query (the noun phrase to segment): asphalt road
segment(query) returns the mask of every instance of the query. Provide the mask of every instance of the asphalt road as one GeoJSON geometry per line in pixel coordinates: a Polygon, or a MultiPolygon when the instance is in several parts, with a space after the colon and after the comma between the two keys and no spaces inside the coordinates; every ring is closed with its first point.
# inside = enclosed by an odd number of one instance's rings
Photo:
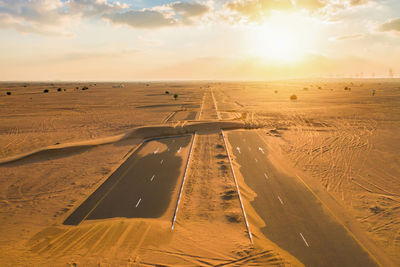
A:
{"type": "Polygon", "coordinates": [[[276,170],[267,157],[268,152],[265,148],[265,144],[255,131],[240,131],[236,132],[229,132],[227,136],[237,162],[241,166],[239,170],[243,176],[246,184],[258,195],[251,204],[267,225],[261,229],[264,235],[283,249],[289,252],[307,266],[364,266],[378,266],[370,256],[334,217],[330,215],[326,209],[298,178],[287,175],[276,170]]]}
{"type": "Polygon", "coordinates": [[[64,221],[64,225],[77,225],[84,220],[92,220],[118,217],[133,218],[157,218],[163,215],[166,211],[171,201],[176,202],[179,186],[182,180],[184,166],[187,160],[192,136],[188,135],[186,136],[155,139],[146,142],[137,150],[91,195],[64,221]]]}

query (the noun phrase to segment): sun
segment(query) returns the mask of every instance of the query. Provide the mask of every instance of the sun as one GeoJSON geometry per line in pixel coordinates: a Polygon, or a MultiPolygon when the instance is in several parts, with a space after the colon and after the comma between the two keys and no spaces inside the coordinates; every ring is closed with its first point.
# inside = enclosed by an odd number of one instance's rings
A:
{"type": "Polygon", "coordinates": [[[269,59],[277,61],[282,61],[289,62],[298,60],[301,56],[301,52],[298,48],[295,34],[288,29],[277,27],[268,27],[262,30],[259,34],[257,42],[255,44],[255,51],[258,56],[262,58],[269,59]]]}
{"type": "Polygon", "coordinates": [[[250,45],[250,51],[253,56],[270,61],[275,61],[283,63],[289,63],[301,60],[305,55],[311,46],[313,39],[312,35],[310,35],[309,29],[304,18],[300,17],[297,15],[284,15],[280,14],[270,18],[265,24],[254,27],[251,32],[250,45]]]}

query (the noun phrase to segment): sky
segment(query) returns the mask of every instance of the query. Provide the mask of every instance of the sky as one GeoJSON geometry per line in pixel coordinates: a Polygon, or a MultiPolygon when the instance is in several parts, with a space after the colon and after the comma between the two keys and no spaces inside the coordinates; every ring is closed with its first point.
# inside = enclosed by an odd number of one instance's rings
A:
{"type": "Polygon", "coordinates": [[[0,0],[0,81],[71,81],[76,80],[109,81],[164,80],[265,80],[319,77],[388,78],[392,69],[394,77],[400,77],[400,0],[183,0],[179,1],[153,0],[0,0]]]}

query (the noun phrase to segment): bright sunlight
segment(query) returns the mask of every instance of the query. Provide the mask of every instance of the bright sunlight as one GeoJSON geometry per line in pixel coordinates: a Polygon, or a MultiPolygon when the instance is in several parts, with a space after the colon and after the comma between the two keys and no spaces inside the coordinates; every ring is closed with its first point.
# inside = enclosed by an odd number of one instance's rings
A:
{"type": "Polygon", "coordinates": [[[310,35],[309,22],[303,15],[276,14],[261,26],[255,26],[252,31],[250,49],[253,56],[267,60],[277,61],[283,63],[292,63],[300,60],[313,48],[314,38],[310,35]]]}

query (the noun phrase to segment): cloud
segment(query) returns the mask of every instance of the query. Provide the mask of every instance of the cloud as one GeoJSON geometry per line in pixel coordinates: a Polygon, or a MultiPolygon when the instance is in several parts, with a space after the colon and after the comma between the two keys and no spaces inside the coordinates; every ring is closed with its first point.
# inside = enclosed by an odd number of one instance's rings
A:
{"type": "Polygon", "coordinates": [[[233,15],[240,17],[238,18],[228,20],[235,21],[242,20],[249,22],[261,22],[264,20],[268,19],[272,12],[277,11],[296,11],[305,10],[311,13],[329,16],[340,11],[350,8],[367,4],[373,2],[370,0],[231,0],[225,3],[225,9],[233,13],[233,15]]]}
{"type": "Polygon", "coordinates": [[[116,24],[125,24],[132,27],[137,28],[157,28],[175,25],[177,23],[176,19],[169,17],[163,13],[159,11],[153,10],[145,10],[137,11],[134,10],[121,13],[117,13],[103,16],[116,24]]]}
{"type": "Polygon", "coordinates": [[[329,40],[336,41],[340,41],[352,39],[359,39],[364,37],[364,34],[351,34],[353,35],[348,35],[340,36],[329,38],[329,40]]]}
{"type": "Polygon", "coordinates": [[[400,33],[400,18],[396,18],[388,21],[382,24],[379,28],[380,31],[384,32],[393,31],[399,33],[400,33]]]}
{"type": "Polygon", "coordinates": [[[119,11],[127,7],[127,5],[123,5],[118,2],[110,4],[105,0],[69,0],[65,1],[59,0],[0,0],[0,28],[12,28],[23,33],[34,33],[44,35],[68,36],[72,35],[64,30],[66,25],[70,25],[74,21],[84,16],[89,17],[106,13],[119,11]]]}
{"type": "Polygon", "coordinates": [[[59,26],[64,24],[68,20],[68,16],[63,8],[64,3],[59,0],[38,0],[34,1],[24,0],[2,0],[0,3],[0,28],[12,28],[23,33],[34,33],[44,35],[51,35],[64,36],[69,34],[58,28],[59,26]]]}
{"type": "Polygon", "coordinates": [[[57,24],[61,22],[64,14],[61,8],[64,4],[58,0],[39,0],[35,1],[23,0],[4,0],[0,2],[0,15],[5,16],[7,15],[15,20],[19,20],[25,22],[30,22],[40,24],[57,24]]]}
{"type": "Polygon", "coordinates": [[[196,1],[192,2],[175,2],[146,9],[138,10],[129,9],[128,4],[122,4],[118,1],[102,0],[0,0],[0,28],[12,28],[23,33],[32,33],[44,35],[49,35],[66,36],[71,34],[64,30],[73,23],[78,23],[82,19],[95,17],[108,19],[115,24],[124,24],[136,28],[156,28],[181,25],[192,25],[210,11],[210,6],[196,1]]]}
{"type": "Polygon", "coordinates": [[[293,4],[292,4],[291,0],[236,0],[234,1],[230,1],[225,4],[225,9],[226,9],[244,17],[251,21],[260,21],[269,15],[272,10],[288,10],[293,8],[293,4]]]}
{"type": "Polygon", "coordinates": [[[317,13],[323,10],[327,13],[331,10],[345,9],[352,6],[359,6],[370,2],[373,0],[227,0],[222,6],[211,0],[202,2],[197,0],[187,1],[178,1],[139,10],[133,9],[126,4],[109,0],[0,0],[0,28],[11,28],[24,33],[34,33],[44,35],[71,36],[67,31],[70,25],[80,23],[81,19],[92,18],[104,18],[117,25],[127,25],[133,28],[152,29],[157,28],[177,26],[194,25],[202,21],[213,20],[218,23],[222,21],[231,23],[248,22],[262,22],[268,19],[272,11],[289,11],[304,10],[317,13]]]}
{"type": "Polygon", "coordinates": [[[174,11],[183,15],[186,17],[197,17],[205,15],[210,9],[208,6],[197,2],[175,2],[169,5],[174,11]]]}
{"type": "Polygon", "coordinates": [[[176,2],[169,4],[155,7],[151,9],[133,10],[105,15],[103,16],[115,24],[125,24],[134,28],[158,28],[182,25],[191,25],[195,23],[195,20],[200,18],[209,12],[210,8],[206,5],[198,2],[176,2]]]}
{"type": "Polygon", "coordinates": [[[349,2],[351,6],[355,6],[364,5],[370,2],[370,0],[350,0],[350,2],[349,2]]]}
{"type": "Polygon", "coordinates": [[[81,14],[86,16],[90,16],[101,15],[120,11],[126,8],[128,8],[128,4],[120,4],[119,2],[115,2],[111,4],[104,0],[69,0],[65,2],[65,5],[69,10],[72,14],[81,14]]]}
{"type": "Polygon", "coordinates": [[[190,25],[194,24],[196,20],[202,17],[210,11],[210,7],[204,4],[203,4],[196,2],[175,2],[169,5],[168,5],[180,20],[181,24],[190,25]]]}

